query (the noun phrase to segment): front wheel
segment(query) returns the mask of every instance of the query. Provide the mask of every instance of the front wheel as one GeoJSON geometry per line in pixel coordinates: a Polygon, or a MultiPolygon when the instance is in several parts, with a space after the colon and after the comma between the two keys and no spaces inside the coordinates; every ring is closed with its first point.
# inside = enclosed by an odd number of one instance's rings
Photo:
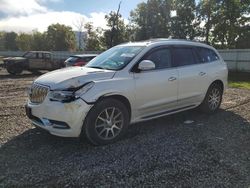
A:
{"type": "Polygon", "coordinates": [[[100,101],[91,109],[85,121],[85,127],[84,125],[86,135],[88,140],[93,144],[96,145],[102,145],[109,144],[115,142],[121,138],[123,136],[127,129],[129,124],[129,116],[128,111],[125,105],[121,102],[115,99],[109,98],[100,101]]]}
{"type": "Polygon", "coordinates": [[[222,101],[223,90],[220,85],[219,85],[215,83],[211,85],[208,90],[204,100],[200,106],[201,110],[204,112],[208,113],[212,113],[216,112],[219,108],[222,101]]]}
{"type": "Polygon", "coordinates": [[[13,66],[7,66],[7,68],[6,68],[8,72],[9,73],[13,75],[20,74],[22,73],[23,69],[21,67],[13,66]]]}

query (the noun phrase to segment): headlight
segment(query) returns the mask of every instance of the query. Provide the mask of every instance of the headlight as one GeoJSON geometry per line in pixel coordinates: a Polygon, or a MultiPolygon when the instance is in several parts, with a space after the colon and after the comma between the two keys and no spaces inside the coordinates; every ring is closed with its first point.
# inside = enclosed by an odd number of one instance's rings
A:
{"type": "Polygon", "coordinates": [[[94,86],[94,82],[90,82],[88,83],[76,88],[71,88],[67,90],[55,90],[50,92],[50,100],[56,101],[67,102],[80,98],[80,96],[87,92],[90,89],[94,86]]]}

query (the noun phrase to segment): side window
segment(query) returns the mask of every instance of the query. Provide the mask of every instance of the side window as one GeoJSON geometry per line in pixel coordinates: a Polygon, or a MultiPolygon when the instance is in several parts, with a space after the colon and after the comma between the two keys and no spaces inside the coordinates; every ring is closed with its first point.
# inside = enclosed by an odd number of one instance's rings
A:
{"type": "Polygon", "coordinates": [[[154,62],[155,64],[156,69],[160,69],[167,68],[171,67],[171,60],[170,49],[166,48],[162,48],[164,49],[159,49],[155,50],[149,54],[144,57],[143,60],[150,60],[154,62]]]}
{"type": "Polygon", "coordinates": [[[45,59],[50,59],[50,54],[48,53],[44,53],[43,55],[45,59]]]}
{"type": "Polygon", "coordinates": [[[177,48],[173,48],[173,65],[174,67],[181,66],[196,64],[197,63],[195,58],[194,55],[193,50],[192,48],[184,47],[175,47],[177,48]]]}
{"type": "Polygon", "coordinates": [[[213,50],[205,48],[199,47],[197,49],[198,54],[200,58],[201,63],[207,63],[215,61],[220,59],[219,58],[218,56],[213,50]]]}
{"type": "Polygon", "coordinates": [[[36,58],[37,54],[35,53],[30,53],[29,58],[34,59],[36,58]]]}
{"type": "Polygon", "coordinates": [[[38,57],[39,59],[43,59],[43,54],[42,53],[38,53],[38,57]]]}

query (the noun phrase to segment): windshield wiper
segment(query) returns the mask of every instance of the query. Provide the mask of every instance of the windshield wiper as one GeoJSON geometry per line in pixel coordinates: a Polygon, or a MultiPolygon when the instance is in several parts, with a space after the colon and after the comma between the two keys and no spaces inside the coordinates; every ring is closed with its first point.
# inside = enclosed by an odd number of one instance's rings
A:
{"type": "Polygon", "coordinates": [[[97,66],[88,66],[86,67],[99,69],[105,69],[103,67],[97,66]]]}

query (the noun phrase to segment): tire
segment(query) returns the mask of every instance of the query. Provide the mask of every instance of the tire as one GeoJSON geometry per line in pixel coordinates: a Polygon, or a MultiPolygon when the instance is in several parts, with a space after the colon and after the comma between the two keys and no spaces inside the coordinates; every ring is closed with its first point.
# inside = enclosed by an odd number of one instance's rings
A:
{"type": "Polygon", "coordinates": [[[222,100],[223,91],[222,87],[218,84],[217,83],[213,83],[208,89],[208,90],[204,99],[200,106],[200,108],[203,112],[211,114],[212,113],[216,112],[219,108],[221,104],[222,100]]]}
{"type": "Polygon", "coordinates": [[[16,75],[17,74],[21,74],[23,70],[22,69],[21,67],[10,66],[6,66],[8,67],[6,68],[9,74],[16,75]]]}
{"type": "Polygon", "coordinates": [[[110,98],[107,98],[100,101],[95,105],[92,108],[86,117],[83,129],[84,129],[86,137],[92,144],[97,145],[104,145],[116,142],[117,141],[122,138],[128,128],[129,122],[129,115],[128,111],[126,107],[123,103],[118,100],[110,98]]]}

